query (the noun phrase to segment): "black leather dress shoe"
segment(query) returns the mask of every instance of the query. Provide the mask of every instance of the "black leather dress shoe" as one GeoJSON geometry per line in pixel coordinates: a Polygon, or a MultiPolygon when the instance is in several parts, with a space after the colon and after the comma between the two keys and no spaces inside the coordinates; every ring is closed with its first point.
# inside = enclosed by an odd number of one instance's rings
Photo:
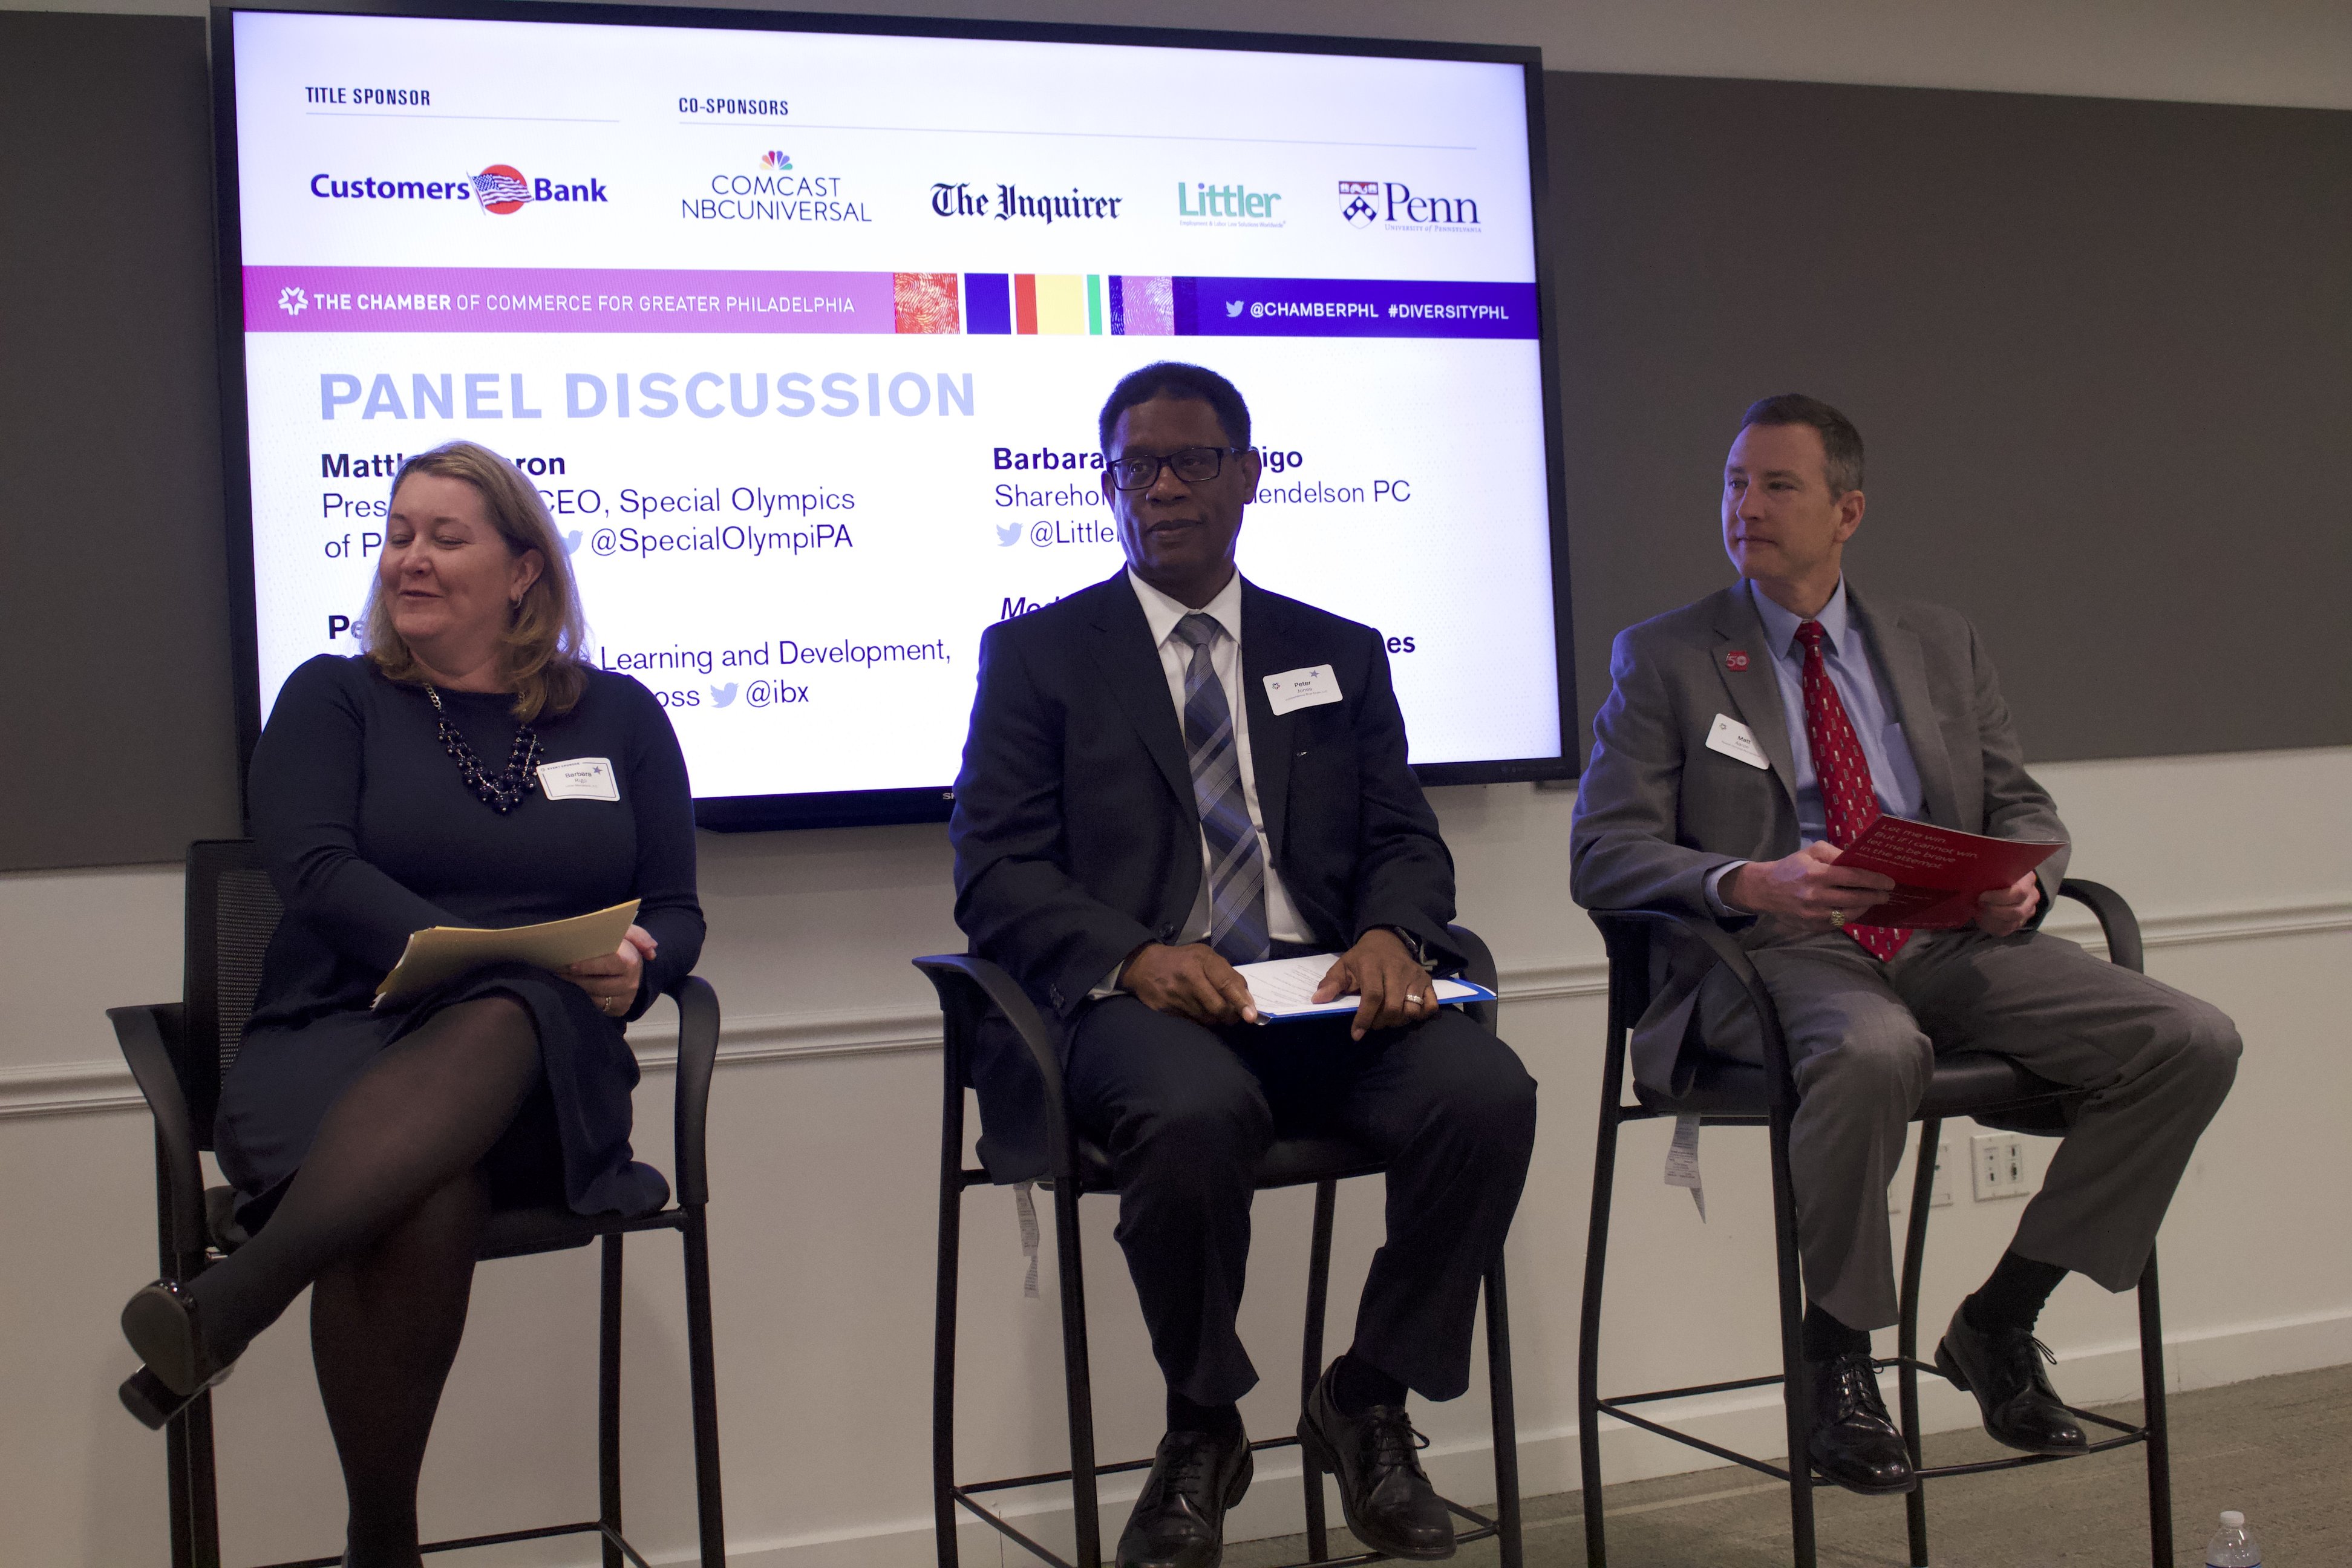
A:
{"type": "Polygon", "coordinates": [[[120,1323],[126,1338],[146,1365],[120,1386],[119,1397],[127,1409],[149,1427],[160,1429],[205,1392],[227,1377],[235,1363],[215,1364],[205,1351],[196,1325],[195,1307],[174,1280],[160,1279],[136,1292],[123,1309],[120,1323]]]}
{"type": "Polygon", "coordinates": [[[1846,1489],[1867,1496],[1898,1495],[1911,1491],[1918,1485],[1903,1438],[1885,1409],[1869,1353],[1858,1352],[1822,1362],[1806,1362],[1812,1398],[1812,1423],[1808,1446],[1811,1460],[1826,1478],[1846,1489]]]}
{"type": "Polygon", "coordinates": [[[2076,1419],[2064,1408],[2044,1370],[2044,1361],[2054,1363],[2054,1356],[2027,1329],[1980,1331],[1967,1320],[1964,1308],[1957,1311],[1935,1353],[1937,1370],[1955,1386],[1973,1394],[1979,1402],[1986,1432],[2005,1446],[2033,1454],[2063,1456],[2085,1451],[2088,1440],[2076,1419]]]}
{"type": "Polygon", "coordinates": [[[1255,1468],[1246,1436],[1238,1435],[1230,1443],[1203,1433],[1171,1431],[1161,1438],[1150,1475],[1117,1544],[1117,1568],[1216,1568],[1222,1560],[1223,1515],[1247,1492],[1255,1468]]]}
{"type": "Polygon", "coordinates": [[[1340,1412],[1332,1397],[1328,1369],[1308,1397],[1297,1429],[1306,1463],[1338,1479],[1344,1515],[1350,1531],[1371,1550],[1407,1561],[1450,1558],[1456,1549],[1452,1518],[1437,1497],[1419,1462],[1417,1449],[1427,1442],[1413,1430],[1402,1406],[1374,1405],[1352,1418],[1340,1412]]]}

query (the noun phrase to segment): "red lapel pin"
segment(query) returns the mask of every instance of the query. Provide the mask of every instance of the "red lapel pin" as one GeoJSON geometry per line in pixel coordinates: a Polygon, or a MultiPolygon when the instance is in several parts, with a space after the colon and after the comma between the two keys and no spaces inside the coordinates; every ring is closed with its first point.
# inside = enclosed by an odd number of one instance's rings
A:
{"type": "Polygon", "coordinates": [[[1747,670],[1748,664],[1748,656],[1745,650],[1735,649],[1727,651],[1725,658],[1727,668],[1735,672],[1747,670]]]}

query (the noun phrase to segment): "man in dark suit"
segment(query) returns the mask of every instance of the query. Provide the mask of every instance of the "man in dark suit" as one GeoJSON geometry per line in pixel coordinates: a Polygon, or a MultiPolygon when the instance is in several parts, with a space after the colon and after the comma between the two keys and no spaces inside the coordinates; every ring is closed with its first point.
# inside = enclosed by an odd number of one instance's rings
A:
{"type": "MultiPolygon", "coordinates": [[[[1670,908],[1733,929],[1773,995],[1800,1094],[1790,1145],[1803,1265],[1813,1460],[1831,1479],[1863,1493],[1907,1492],[1916,1481],[1878,1393],[1867,1331],[1897,1321],[1885,1194],[1938,1050],[2007,1054],[2042,1077],[2088,1092],[1993,1275],[1956,1310],[1936,1358],[1946,1375],[1978,1396],[1987,1431],[2008,1446],[2053,1455],[2081,1451],[2086,1439],[2052,1389],[2032,1328],[2043,1301],[2069,1270],[2118,1291],[2137,1282],[2193,1145],[2231,1087],[2242,1045],[2231,1021],[2209,1005],[2036,930],[2064,871],[2063,849],[2012,885],[1982,894],[1969,929],[1921,931],[1853,923],[1894,882],[1839,865],[1839,852],[1884,812],[1994,837],[2065,840],[2052,799],[2031,775],[1987,652],[1969,622],[1947,608],[1855,593],[1842,574],[1842,552],[1864,518],[1862,438],[1842,414],[1815,399],[1788,394],[1749,407],[1724,470],[1722,539],[1742,582],[1620,634],[1572,828],[1572,896],[1588,908],[1670,908]]],[[[1699,1047],[1760,1062],[1760,1045],[1740,986],[1697,952],[1663,955],[1655,999],[1633,1037],[1636,1080],[1668,1094],[1686,1089],[1699,1047]]]]}
{"type": "MultiPolygon", "coordinates": [[[[978,952],[1007,969],[1060,1029],[1071,1116],[1110,1152],[1121,1191],[1118,1231],[1167,1386],[1168,1432],[1117,1550],[1120,1568],[1214,1568],[1225,1510],[1247,1489],[1252,1463],[1235,1402],[1257,1379],[1234,1330],[1248,1253],[1253,1167],[1278,1131],[1333,1131],[1366,1144],[1388,1162],[1387,1240],[1370,1265],[1352,1344],[1318,1384],[1298,1428],[1308,1461],[1338,1475],[1349,1525],[1375,1549],[1416,1560],[1451,1555],[1453,1527],[1418,1464],[1405,1394],[1443,1400],[1464,1393],[1478,1286],[1501,1249],[1532,1151],[1535,1087],[1510,1048],[1462,1016],[1435,1006],[1431,973],[1452,964],[1453,865],[1413,775],[1381,637],[1371,629],[1255,587],[1235,572],[1234,541],[1261,471],[1243,397],[1223,377],[1196,366],[1160,363],[1124,378],[1100,414],[1104,480],[1129,565],[1114,578],[988,630],[950,831],[956,853],[957,918],[978,952]],[[1336,952],[1318,999],[1361,995],[1351,1016],[1263,1026],[1235,963],[1336,952]]],[[[1001,1180],[1036,1173],[1033,1080],[1016,1043],[997,1028],[980,1042],[984,1158],[1001,1180]]]]}

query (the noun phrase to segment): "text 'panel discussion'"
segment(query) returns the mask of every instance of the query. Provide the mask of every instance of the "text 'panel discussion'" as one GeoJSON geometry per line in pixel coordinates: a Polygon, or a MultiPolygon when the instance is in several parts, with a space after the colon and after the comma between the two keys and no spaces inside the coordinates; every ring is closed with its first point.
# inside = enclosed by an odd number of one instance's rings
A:
{"type": "Polygon", "coordinates": [[[1473,1568],[2342,1568],[2352,1552],[2352,11],[2338,0],[1868,6],[1822,0],[844,0],[831,12],[591,0],[0,0],[0,643],[16,721],[0,763],[0,1565],[62,1568],[1343,1568],[1454,1559],[1473,1568]]]}

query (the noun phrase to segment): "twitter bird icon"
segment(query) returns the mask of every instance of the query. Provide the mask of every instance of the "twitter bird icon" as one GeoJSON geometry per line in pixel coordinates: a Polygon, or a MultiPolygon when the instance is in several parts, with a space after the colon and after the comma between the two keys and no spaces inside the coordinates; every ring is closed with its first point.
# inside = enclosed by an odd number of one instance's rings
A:
{"type": "Polygon", "coordinates": [[[1000,546],[1010,547],[1017,542],[1023,531],[1023,525],[1016,521],[1001,526],[996,530],[999,539],[1000,546]]]}
{"type": "Polygon", "coordinates": [[[566,533],[562,540],[567,555],[575,553],[580,545],[583,537],[582,531],[572,530],[566,533]]]}
{"type": "Polygon", "coordinates": [[[723,686],[715,686],[710,689],[715,707],[723,708],[730,704],[738,695],[739,683],[730,682],[723,686]]]}
{"type": "Polygon", "coordinates": [[[1225,306],[1228,318],[1236,318],[1240,316],[1244,309],[1245,301],[1240,300],[1227,300],[1225,306]]]}

